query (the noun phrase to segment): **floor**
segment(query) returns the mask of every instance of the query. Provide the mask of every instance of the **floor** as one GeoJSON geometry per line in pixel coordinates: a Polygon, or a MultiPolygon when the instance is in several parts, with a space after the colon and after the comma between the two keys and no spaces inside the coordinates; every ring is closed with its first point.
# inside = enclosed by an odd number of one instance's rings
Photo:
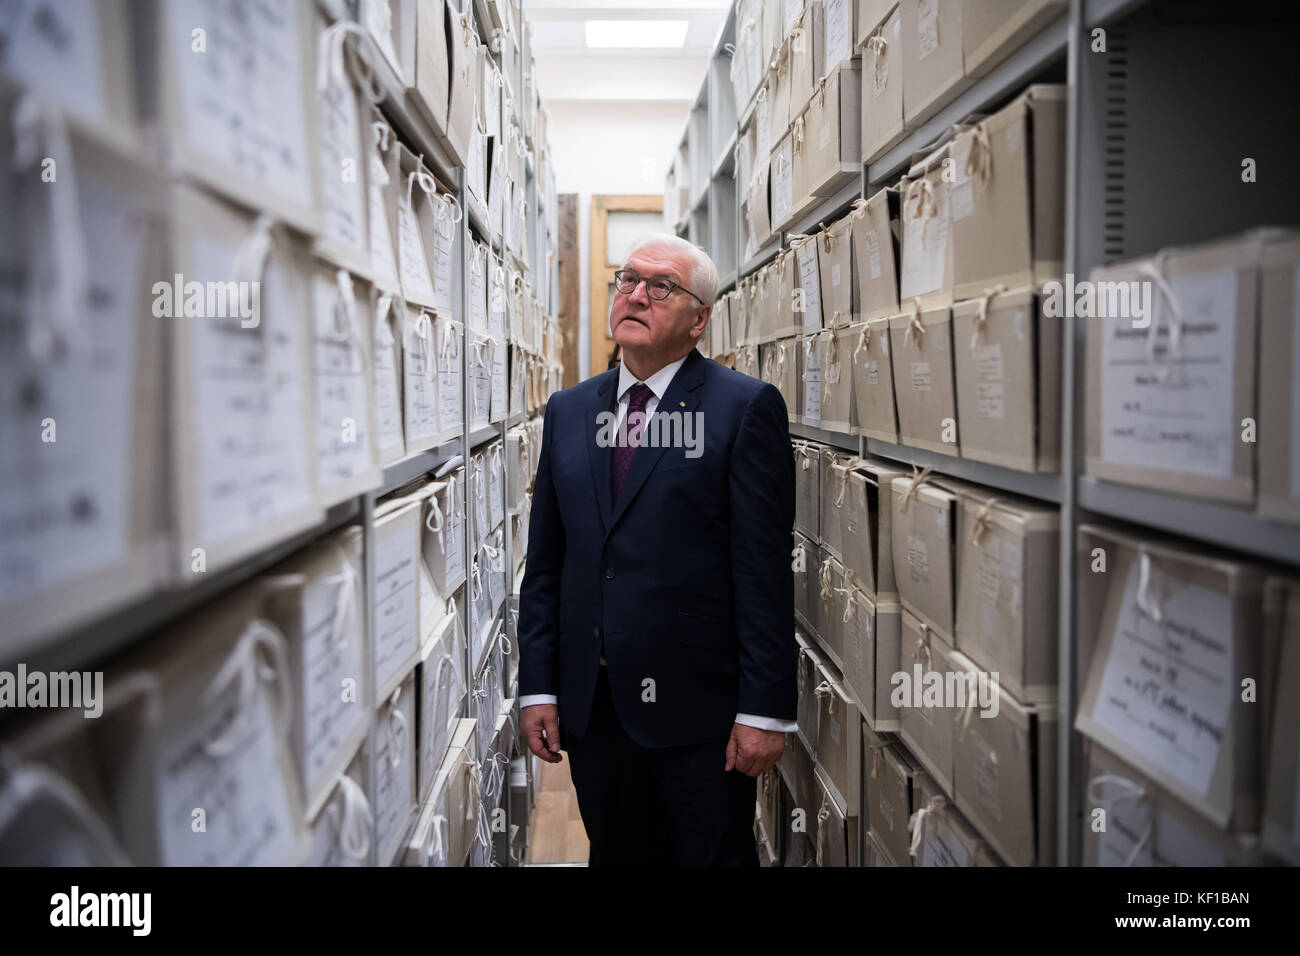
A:
{"type": "Polygon", "coordinates": [[[575,792],[571,780],[567,753],[562,752],[564,759],[558,764],[541,763],[534,810],[530,827],[528,865],[585,865],[588,859],[589,845],[580,816],[575,792]]]}

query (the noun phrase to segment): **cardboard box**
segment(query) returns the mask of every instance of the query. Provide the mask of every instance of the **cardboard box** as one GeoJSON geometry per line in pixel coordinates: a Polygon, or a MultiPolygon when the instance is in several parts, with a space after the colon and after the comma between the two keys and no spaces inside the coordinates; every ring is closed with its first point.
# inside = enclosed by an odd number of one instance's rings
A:
{"type": "Polygon", "coordinates": [[[861,96],[861,130],[862,162],[873,163],[901,140],[905,132],[903,95],[904,91],[901,11],[896,6],[884,22],[873,29],[863,48],[861,76],[863,85],[861,96]]]}
{"type": "Polygon", "coordinates": [[[798,115],[797,109],[792,116],[791,105],[791,61],[793,53],[791,42],[787,41],[783,42],[777,52],[771,69],[768,74],[767,91],[767,124],[772,136],[781,136],[787,131],[794,116],[798,115]]]}
{"type": "Polygon", "coordinates": [[[436,313],[426,309],[405,305],[402,333],[402,362],[403,396],[402,403],[406,452],[412,454],[432,448],[439,443],[441,432],[439,425],[438,335],[436,313]]]}
{"type": "Polygon", "coordinates": [[[1068,6],[1067,0],[981,0],[981,2],[964,4],[962,25],[965,68],[969,77],[983,76],[1054,20],[1064,14],[1068,6]]]}
{"type": "Polygon", "coordinates": [[[813,623],[820,648],[838,669],[843,667],[844,602],[843,564],[823,546],[818,555],[819,565],[815,593],[809,596],[813,612],[813,623]]]}
{"type": "Polygon", "coordinates": [[[960,491],[957,533],[957,602],[955,647],[984,669],[998,673],[1001,686],[1018,701],[1031,704],[1055,701],[1058,676],[1059,509],[970,487],[960,491]]]}
{"type": "Polygon", "coordinates": [[[797,359],[800,352],[797,337],[791,337],[773,344],[776,351],[775,362],[775,378],[785,403],[790,421],[797,421],[801,386],[801,364],[797,359]]]}
{"type": "MultiPolygon", "coordinates": [[[[857,22],[859,0],[823,0],[823,28],[824,32],[822,77],[828,75],[839,66],[852,61],[856,50],[858,29],[857,22]]],[[[858,161],[855,150],[854,163],[858,161]]]]}
{"type": "Polygon", "coordinates": [[[375,508],[374,551],[370,558],[373,564],[374,584],[371,631],[372,669],[377,705],[389,697],[418,661],[420,648],[418,563],[421,508],[415,498],[397,498],[375,508]]]}
{"type": "MultiPolygon", "coordinates": [[[[796,203],[799,193],[796,183],[797,174],[795,170],[793,138],[795,134],[794,129],[780,137],[771,154],[771,231],[785,230],[801,207],[796,203]]],[[[759,228],[754,228],[755,236],[761,242],[759,228]]],[[[756,221],[755,227],[763,224],[756,221]]]]}
{"type": "Polygon", "coordinates": [[[957,135],[951,146],[953,182],[950,193],[954,294],[959,298],[975,298],[1000,287],[1007,289],[1040,284],[1060,277],[1064,270],[1065,224],[1065,171],[1067,87],[1060,85],[1034,85],[1008,106],[957,135]]]}
{"type": "Polygon", "coordinates": [[[906,682],[895,684],[892,693],[894,702],[901,701],[898,707],[900,738],[945,794],[953,795],[958,720],[962,709],[950,704],[943,695],[949,684],[964,683],[966,674],[974,671],[974,665],[958,652],[938,632],[922,622],[905,607],[902,614],[899,673],[906,676],[906,682]],[[924,694],[936,675],[941,684],[937,698],[924,694]],[[917,687],[918,668],[922,682],[917,687]]]}
{"type": "Polygon", "coordinates": [[[811,599],[816,594],[818,575],[820,570],[818,550],[815,543],[796,530],[794,534],[794,547],[792,553],[794,584],[794,607],[797,620],[801,620],[804,626],[812,629],[811,625],[813,610],[811,599]]]}
{"type": "MultiPolygon", "coordinates": [[[[168,461],[164,451],[166,338],[170,331],[210,320],[184,317],[184,302],[176,303],[176,318],[153,317],[153,283],[166,271],[166,206],[153,175],[119,154],[78,133],[50,136],[59,126],[51,121],[39,137],[40,149],[29,171],[18,174],[8,163],[14,153],[13,122],[0,123],[0,152],[7,175],[0,216],[9,225],[0,258],[6,289],[6,344],[0,348],[0,380],[6,382],[2,413],[6,434],[0,489],[0,539],[4,568],[0,575],[1,646],[11,662],[52,635],[147,594],[177,574],[176,564],[166,559],[171,521],[162,499],[168,461]],[[68,241],[84,248],[86,286],[66,322],[38,304],[49,293],[68,241]],[[41,182],[39,157],[51,158],[62,175],[76,168],[75,213],[82,227],[71,233],[53,222],[49,183],[41,182]],[[31,345],[57,346],[61,340],[72,347],[64,350],[37,348],[35,358],[31,345]]],[[[15,103],[0,89],[0,113],[12,118],[15,103]]],[[[181,567],[191,566],[189,545],[181,567]]],[[[10,61],[3,70],[26,70],[10,61]]]]}
{"type": "Polygon", "coordinates": [[[796,302],[796,318],[801,320],[800,331],[807,335],[813,335],[828,326],[822,304],[820,265],[816,235],[800,235],[789,236],[791,253],[786,253],[792,261],[796,277],[799,298],[796,302]]]}
{"type": "MultiPolygon", "coordinates": [[[[804,182],[807,193],[815,197],[829,197],[835,195],[843,186],[861,175],[861,74],[857,61],[848,61],[833,69],[818,85],[813,93],[806,113],[807,117],[804,182]]],[[[847,8],[850,0],[833,0],[847,8]]]]}
{"type": "Polygon", "coordinates": [[[368,660],[364,622],[364,569],[362,557],[362,528],[353,526],[297,554],[259,579],[262,610],[284,638],[287,652],[290,711],[289,743],[304,796],[306,818],[314,818],[328,799],[338,777],[352,760],[365,737],[370,712],[366,694],[365,668],[368,660]]]}
{"type": "Polygon", "coordinates": [[[451,91],[448,26],[449,12],[445,0],[423,0],[414,4],[410,13],[415,19],[414,81],[411,96],[413,103],[439,136],[445,138],[448,133],[448,113],[451,91]]]}
{"type": "Polygon", "coordinates": [[[894,601],[884,600],[877,602],[855,584],[845,580],[845,619],[843,633],[845,685],[856,698],[869,725],[879,732],[898,731],[898,708],[890,697],[893,689],[892,677],[900,670],[901,638],[901,607],[894,601]]]}
{"type": "Polygon", "coordinates": [[[895,579],[902,604],[931,628],[938,631],[947,643],[953,644],[955,579],[954,537],[957,523],[957,506],[960,495],[966,486],[948,479],[940,483],[922,476],[896,476],[892,482],[892,548],[895,579]]]}
{"type": "Polygon", "coordinates": [[[819,303],[826,328],[845,329],[856,320],[857,314],[854,303],[854,259],[852,253],[852,217],[848,216],[825,228],[815,239],[820,283],[819,303]]]}
{"type": "Polygon", "coordinates": [[[402,841],[417,806],[416,797],[415,682],[413,673],[409,675],[383,700],[372,724],[365,751],[369,767],[369,791],[374,818],[373,842],[376,849],[376,864],[383,866],[393,865],[402,849],[402,841]]]}
{"type": "Polygon", "coordinates": [[[910,130],[932,116],[969,84],[964,68],[963,37],[964,8],[969,5],[961,0],[900,0],[902,38],[903,96],[905,123],[910,130]]]}
{"type": "Polygon", "coordinates": [[[939,306],[889,318],[893,379],[899,426],[899,438],[902,444],[956,457],[960,455],[953,367],[952,314],[949,306],[939,306]]]}
{"type": "Polygon", "coordinates": [[[180,318],[171,325],[173,402],[176,406],[172,446],[176,542],[179,554],[174,557],[183,577],[218,570],[318,522],[323,514],[316,497],[317,471],[314,384],[309,326],[311,264],[307,250],[288,231],[195,189],[181,185],[173,193],[173,264],[186,283],[202,285],[222,316],[180,318]],[[231,283],[241,283],[237,309],[231,283]],[[250,366],[263,374],[248,376],[250,366]]]}
{"type": "Polygon", "coordinates": [[[1180,542],[1134,538],[1109,528],[1082,525],[1078,534],[1078,672],[1082,682],[1075,728],[1131,764],[1219,828],[1252,833],[1258,827],[1261,800],[1259,767],[1260,709],[1254,702],[1242,702],[1242,680],[1259,675],[1262,575],[1252,566],[1189,550],[1180,542]],[[1104,560],[1105,572],[1093,571],[1104,560]]]}
{"type": "Polygon", "coordinates": [[[772,314],[773,338],[786,338],[796,335],[803,329],[806,317],[795,310],[798,292],[803,286],[800,256],[788,249],[775,256],[772,265],[772,275],[767,290],[769,298],[767,305],[772,314]]]}
{"type": "Polygon", "coordinates": [[[796,629],[797,659],[796,681],[797,691],[797,732],[800,739],[785,750],[797,750],[802,746],[808,755],[812,754],[818,733],[818,722],[820,718],[820,701],[815,692],[820,680],[818,663],[821,657],[812,646],[811,639],[796,629]]]}
{"type": "MultiPolygon", "coordinates": [[[[461,356],[465,343],[465,333],[462,325],[445,313],[439,313],[434,325],[437,345],[437,421],[438,431],[433,444],[440,444],[458,436],[462,427],[462,378],[466,365],[461,356]]],[[[410,449],[410,437],[408,431],[408,452],[410,449]]]]}
{"type": "Polygon", "coordinates": [[[923,308],[951,305],[953,300],[954,278],[954,248],[951,219],[951,184],[945,174],[945,163],[950,157],[950,144],[943,144],[922,161],[914,165],[900,183],[901,211],[901,243],[900,300],[905,311],[914,299],[919,299],[923,308]]]}
{"type": "Polygon", "coordinates": [[[421,551],[424,564],[429,570],[436,593],[444,598],[452,594],[465,580],[464,552],[466,528],[465,487],[465,469],[461,467],[448,474],[443,480],[431,483],[421,496],[421,551]]]}
{"type": "Polygon", "coordinates": [[[795,530],[806,535],[815,545],[820,539],[820,520],[821,454],[824,446],[813,442],[796,440],[792,442],[795,461],[796,497],[795,530]]]}
{"type": "Polygon", "coordinates": [[[1264,863],[1256,836],[1223,832],[1146,775],[1098,743],[1085,737],[1082,742],[1084,769],[1082,808],[1082,862],[1084,866],[1126,866],[1135,867],[1170,866],[1215,867],[1260,865],[1264,863]],[[1104,831],[1094,824],[1104,819],[1104,831]]]}
{"type": "Polygon", "coordinates": [[[975,701],[957,718],[954,779],[956,805],[1007,864],[1015,866],[1053,866],[1057,857],[1057,713],[1055,703],[1027,707],[1002,688],[989,681],[984,684],[990,695],[975,701]]]}
{"type": "Polygon", "coordinates": [[[822,366],[823,352],[818,348],[819,334],[800,336],[799,341],[802,362],[801,379],[803,385],[800,406],[800,422],[822,428],[822,410],[824,386],[824,378],[822,366]]]}
{"type": "Polygon", "coordinates": [[[924,778],[921,783],[919,801],[909,825],[913,831],[913,845],[912,865],[924,867],[993,867],[1001,865],[993,851],[945,795],[939,793],[930,779],[924,778]]]}
{"type": "Polygon", "coordinates": [[[854,429],[860,435],[896,444],[899,440],[890,343],[890,319],[880,318],[850,328],[850,341],[854,342],[853,359],[854,429]]]}
{"type": "Polygon", "coordinates": [[[897,598],[893,567],[892,542],[892,481],[905,473],[892,463],[870,458],[858,461],[848,472],[846,502],[841,512],[844,519],[842,552],[847,576],[851,572],[853,580],[874,599],[893,600],[897,598]]]}
{"type": "Polygon", "coordinates": [[[898,265],[899,239],[899,192],[897,188],[890,187],[879,191],[866,200],[855,200],[850,219],[852,223],[852,246],[855,272],[853,321],[868,320],[896,315],[900,311],[898,265]]]}
{"type": "Polygon", "coordinates": [[[402,401],[403,384],[401,334],[402,319],[406,310],[405,304],[391,294],[372,289],[373,339],[374,345],[372,375],[374,382],[376,439],[379,449],[379,460],[381,467],[406,457],[402,401]]]}
{"type": "Polygon", "coordinates": [[[450,96],[447,115],[446,137],[453,159],[462,167],[466,166],[469,153],[469,143],[474,127],[476,89],[475,74],[478,52],[476,32],[467,15],[447,4],[447,36],[449,55],[450,96]]]}
{"type": "Polygon", "coordinates": [[[403,144],[397,143],[397,187],[394,193],[395,207],[389,210],[395,226],[398,274],[400,278],[402,296],[410,304],[426,308],[435,308],[438,304],[435,254],[432,247],[436,225],[439,196],[437,183],[418,157],[403,144]]]}
{"type": "Polygon", "coordinates": [[[1265,804],[1262,827],[1262,843],[1265,850],[1292,865],[1300,865],[1300,830],[1295,824],[1300,798],[1300,790],[1297,786],[1297,729],[1300,725],[1300,698],[1293,692],[1300,682],[1300,586],[1295,579],[1272,578],[1267,583],[1265,594],[1265,615],[1268,644],[1277,648],[1276,666],[1268,669],[1274,674],[1273,701],[1263,700],[1271,712],[1265,739],[1265,749],[1268,759],[1265,769],[1265,804]]]}
{"type": "Polygon", "coordinates": [[[819,82],[826,72],[824,57],[825,30],[823,0],[807,0],[798,24],[790,35],[790,111],[792,124],[798,115],[802,114],[819,82]]]}
{"type": "Polygon", "coordinates": [[[311,851],[302,865],[312,867],[330,867],[363,866],[371,864],[371,833],[374,825],[366,790],[366,768],[359,752],[344,772],[337,775],[324,805],[310,825],[311,851]]]}
{"type": "Polygon", "coordinates": [[[825,494],[821,495],[820,505],[821,511],[820,526],[822,530],[822,545],[833,555],[842,561],[845,554],[844,540],[848,516],[854,507],[849,495],[848,480],[849,474],[859,461],[858,457],[826,448],[822,456],[820,485],[825,494]]]}
{"type": "Polygon", "coordinates": [[[399,153],[396,135],[375,106],[368,110],[370,132],[366,144],[367,237],[369,257],[368,275],[376,288],[387,294],[400,294],[401,288],[396,246],[398,197],[403,184],[398,162],[399,153]]]}
{"type": "Polygon", "coordinates": [[[880,24],[884,22],[897,7],[898,0],[857,0],[855,45],[860,46],[864,45],[880,24]]]}
{"type": "Polygon", "coordinates": [[[853,412],[853,395],[852,352],[855,342],[847,329],[838,330],[827,328],[816,336],[819,366],[822,376],[820,418],[820,427],[845,434],[849,434],[853,412]]]}
{"type": "Polygon", "coordinates": [[[1085,428],[1085,473],[1103,479],[1244,504],[1254,502],[1254,443],[1242,442],[1242,420],[1257,416],[1256,395],[1259,271],[1264,235],[1255,233],[1194,248],[1167,251],[1158,257],[1092,271],[1098,315],[1086,321],[1085,428]],[[1183,333],[1173,357],[1168,346],[1173,313],[1167,295],[1177,300],[1183,333]],[[1148,307],[1146,320],[1120,313],[1136,313],[1129,290],[1139,293],[1148,307]],[[1178,430],[1166,427],[1170,414],[1179,417],[1178,430]]]}
{"type": "Polygon", "coordinates": [[[956,303],[953,308],[953,346],[957,412],[961,427],[961,457],[1022,471],[1055,474],[1060,468],[1061,370],[1062,355],[1061,320],[1043,315],[1042,300],[1027,288],[956,303]]]}
{"type": "Polygon", "coordinates": [[[1300,439],[1296,438],[1300,383],[1300,289],[1300,239],[1266,243],[1262,253],[1260,288],[1260,341],[1258,451],[1258,511],[1264,517],[1300,524],[1300,439]]]}
{"type": "Polygon", "coordinates": [[[856,818],[848,818],[837,803],[831,788],[826,786],[820,774],[817,779],[819,794],[816,814],[814,822],[816,830],[814,838],[814,865],[821,867],[846,867],[856,865],[858,835],[856,818]]]}
{"type": "Polygon", "coordinates": [[[885,744],[874,750],[867,760],[870,833],[897,865],[911,865],[909,822],[918,806],[926,773],[904,748],[896,744],[885,744]]]}
{"type": "Polygon", "coordinates": [[[455,602],[450,600],[439,605],[445,610],[422,645],[419,672],[418,747],[418,796],[424,800],[432,791],[437,775],[452,741],[458,719],[463,710],[467,685],[464,671],[466,658],[465,637],[455,602]]]}
{"type": "Polygon", "coordinates": [[[855,702],[834,672],[824,667],[816,694],[821,700],[815,751],[815,757],[830,788],[837,807],[845,817],[858,817],[860,809],[861,758],[860,719],[855,702]]]}

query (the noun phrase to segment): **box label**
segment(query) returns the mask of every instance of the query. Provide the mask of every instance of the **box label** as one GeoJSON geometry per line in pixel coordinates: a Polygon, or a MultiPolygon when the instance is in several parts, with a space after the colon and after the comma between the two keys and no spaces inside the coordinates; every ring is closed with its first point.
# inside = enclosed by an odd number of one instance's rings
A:
{"type": "Polygon", "coordinates": [[[938,47],[940,41],[938,20],[939,10],[939,0],[918,0],[918,6],[917,10],[918,50],[919,58],[923,60],[933,53],[938,47]]]}
{"type": "Polygon", "coordinates": [[[866,241],[868,252],[868,260],[870,275],[872,280],[878,280],[881,276],[881,263],[879,243],[875,230],[873,229],[866,232],[866,241]]]}
{"type": "Polygon", "coordinates": [[[910,362],[910,379],[912,391],[925,392],[930,391],[932,386],[932,376],[930,363],[926,361],[910,362]]]}

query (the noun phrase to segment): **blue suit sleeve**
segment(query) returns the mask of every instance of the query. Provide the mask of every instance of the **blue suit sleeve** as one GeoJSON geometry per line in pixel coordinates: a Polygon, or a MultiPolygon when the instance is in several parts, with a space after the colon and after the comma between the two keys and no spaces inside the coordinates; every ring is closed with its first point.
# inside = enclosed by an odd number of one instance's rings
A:
{"type": "Polygon", "coordinates": [[[796,648],[794,626],[792,551],[794,512],[794,465],[789,438],[787,409],[779,390],[767,383],[752,398],[744,414],[732,452],[730,469],[731,553],[735,618],[740,655],[738,712],[791,721],[796,715],[796,648]]]}
{"type": "Polygon", "coordinates": [[[551,446],[554,439],[554,398],[546,406],[541,447],[531,506],[526,565],[520,588],[518,628],[520,659],[518,692],[520,696],[557,694],[556,650],[559,637],[561,580],[566,547],[566,534],[551,474],[551,446]]]}

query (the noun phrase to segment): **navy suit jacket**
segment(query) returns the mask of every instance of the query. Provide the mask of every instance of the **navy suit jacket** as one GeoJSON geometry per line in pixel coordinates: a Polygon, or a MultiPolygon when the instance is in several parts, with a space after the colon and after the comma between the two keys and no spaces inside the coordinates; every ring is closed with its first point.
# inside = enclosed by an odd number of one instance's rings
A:
{"type": "Polygon", "coordinates": [[[617,367],[550,396],[532,502],[525,575],[521,585],[518,630],[520,649],[519,695],[556,694],[562,733],[583,736],[589,721],[602,644],[616,713],[629,736],[644,747],[663,747],[725,741],[738,712],[793,721],[796,711],[792,552],[794,472],[785,402],[776,387],[729,369],[692,350],[666,390],[655,412],[701,413],[702,455],[690,459],[685,448],[644,445],[636,450],[618,502],[610,499],[610,449],[596,443],[600,411],[617,412],[617,367]]]}

